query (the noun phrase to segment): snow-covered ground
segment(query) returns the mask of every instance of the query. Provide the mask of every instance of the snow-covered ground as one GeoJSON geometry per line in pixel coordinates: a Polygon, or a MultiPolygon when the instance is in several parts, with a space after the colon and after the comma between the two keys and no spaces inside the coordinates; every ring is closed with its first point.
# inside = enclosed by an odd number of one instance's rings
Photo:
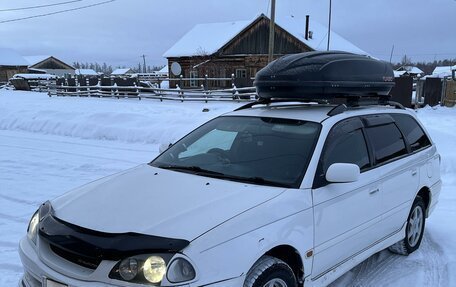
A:
{"type": "MultiPolygon", "coordinates": [[[[208,119],[239,106],[237,103],[191,103],[105,99],[83,98],[49,98],[46,94],[0,90],[0,286],[15,286],[23,270],[17,253],[17,245],[20,238],[25,235],[28,220],[39,204],[79,185],[151,160],[158,154],[158,144],[172,142],[208,119]],[[203,108],[208,108],[210,112],[202,112],[203,108]]],[[[440,202],[432,217],[428,220],[425,237],[420,249],[408,257],[393,255],[386,251],[378,253],[359,265],[335,282],[331,286],[456,286],[456,168],[456,133],[454,129],[456,118],[456,109],[440,108],[434,109],[426,108],[419,111],[418,115],[430,132],[442,155],[442,176],[444,183],[440,202]]]]}

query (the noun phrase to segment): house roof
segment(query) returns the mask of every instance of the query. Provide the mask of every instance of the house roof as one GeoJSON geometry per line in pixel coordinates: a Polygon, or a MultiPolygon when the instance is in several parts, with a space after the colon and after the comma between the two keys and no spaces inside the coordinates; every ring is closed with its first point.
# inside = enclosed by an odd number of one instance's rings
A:
{"type": "Polygon", "coordinates": [[[92,69],[76,69],[75,72],[76,75],[87,75],[92,76],[90,75],[97,76],[98,76],[98,73],[92,69]]]}
{"type": "Polygon", "coordinates": [[[46,55],[37,55],[35,56],[24,56],[24,58],[29,64],[29,66],[33,66],[45,60],[46,60],[52,56],[46,55]]]}
{"type": "Polygon", "coordinates": [[[452,76],[452,70],[456,70],[456,65],[454,66],[437,66],[432,73],[432,77],[437,77],[442,78],[452,76]]]}
{"type": "Polygon", "coordinates": [[[0,48],[0,66],[28,66],[28,62],[20,55],[18,53],[11,49],[4,48],[0,48]]]}
{"type": "Polygon", "coordinates": [[[403,66],[397,69],[397,71],[402,71],[406,72],[410,74],[424,74],[424,72],[422,70],[415,66],[409,66],[405,65],[407,66],[403,66]]]}
{"type": "Polygon", "coordinates": [[[163,68],[156,72],[159,73],[166,73],[166,75],[169,71],[169,69],[168,65],[165,65],[163,68]]]}
{"type": "Polygon", "coordinates": [[[130,73],[132,73],[132,70],[129,68],[120,68],[115,70],[110,74],[113,75],[124,75],[130,73]]]}
{"type": "MultiPolygon", "coordinates": [[[[215,53],[248,27],[259,19],[266,16],[263,14],[253,20],[218,23],[199,24],[195,26],[188,32],[168,50],[162,55],[167,58],[172,57],[178,57],[204,55],[209,55],[215,53]]],[[[305,19],[301,19],[289,16],[291,17],[278,17],[275,24],[288,32],[300,41],[314,50],[326,50],[327,40],[327,27],[310,18],[309,29],[312,33],[312,39],[305,40],[305,19]]],[[[345,51],[361,54],[368,54],[356,46],[336,33],[331,30],[331,42],[330,49],[345,51]]]]}
{"type": "Polygon", "coordinates": [[[24,59],[29,63],[29,67],[32,67],[42,62],[51,58],[55,59],[56,61],[60,62],[65,65],[73,69],[75,68],[65,62],[53,56],[49,55],[34,55],[32,56],[24,56],[24,59]]]}

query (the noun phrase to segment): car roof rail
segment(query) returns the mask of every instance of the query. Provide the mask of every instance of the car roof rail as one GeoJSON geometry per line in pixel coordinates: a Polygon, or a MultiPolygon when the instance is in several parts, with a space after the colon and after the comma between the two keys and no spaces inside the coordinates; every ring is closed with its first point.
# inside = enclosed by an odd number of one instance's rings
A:
{"type": "Polygon", "coordinates": [[[294,98],[259,98],[259,99],[253,102],[248,103],[240,107],[235,109],[234,111],[237,111],[251,108],[257,105],[268,105],[274,103],[282,103],[297,102],[303,104],[329,104],[328,100],[316,99],[294,98]]]}
{"type": "Polygon", "coordinates": [[[386,98],[378,98],[374,99],[363,99],[361,100],[357,99],[355,100],[351,99],[347,99],[347,103],[337,105],[326,114],[329,116],[334,116],[342,113],[346,111],[350,108],[352,107],[375,106],[391,106],[395,108],[396,109],[406,109],[403,105],[399,103],[394,101],[390,101],[386,98]]]}
{"type": "MultiPolygon", "coordinates": [[[[389,97],[387,96],[364,98],[353,96],[348,97],[341,97],[336,99],[345,99],[346,103],[338,104],[327,113],[328,116],[334,116],[342,113],[346,111],[350,108],[356,107],[371,106],[391,106],[397,109],[405,109],[403,105],[397,102],[389,101],[389,97]]],[[[274,103],[278,103],[297,102],[303,104],[309,104],[326,105],[331,104],[330,99],[314,99],[292,98],[261,98],[257,100],[246,104],[240,107],[235,109],[234,111],[238,111],[246,109],[252,108],[257,105],[268,105],[274,103]]]]}

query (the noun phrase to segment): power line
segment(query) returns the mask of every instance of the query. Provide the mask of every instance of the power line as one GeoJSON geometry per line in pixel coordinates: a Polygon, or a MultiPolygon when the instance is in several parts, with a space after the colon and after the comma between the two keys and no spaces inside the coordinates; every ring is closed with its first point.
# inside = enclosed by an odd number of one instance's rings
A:
{"type": "Polygon", "coordinates": [[[0,21],[0,24],[6,23],[13,22],[30,19],[42,17],[59,14],[74,11],[89,8],[106,4],[116,1],[117,0],[107,0],[109,1],[105,1],[89,5],[79,7],[75,8],[58,11],[54,12],[36,15],[25,17],[7,20],[0,21]]]}
{"type": "Polygon", "coordinates": [[[6,9],[0,9],[0,13],[1,12],[17,11],[24,10],[35,9],[49,7],[63,5],[78,2],[84,1],[82,0],[73,0],[71,1],[62,2],[58,3],[50,4],[34,6],[25,7],[6,9]]]}

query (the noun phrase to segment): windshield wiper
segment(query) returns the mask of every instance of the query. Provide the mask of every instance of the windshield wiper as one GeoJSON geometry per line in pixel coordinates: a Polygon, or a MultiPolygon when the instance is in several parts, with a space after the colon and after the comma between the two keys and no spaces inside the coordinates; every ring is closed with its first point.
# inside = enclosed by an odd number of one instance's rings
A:
{"type": "Polygon", "coordinates": [[[161,165],[157,167],[160,168],[178,171],[189,172],[194,174],[216,178],[221,179],[225,179],[235,181],[255,184],[272,186],[289,188],[292,187],[290,184],[282,183],[268,180],[264,178],[260,177],[245,177],[234,175],[226,174],[219,172],[204,169],[200,167],[196,166],[190,166],[168,165],[161,165]]]}
{"type": "Polygon", "coordinates": [[[291,185],[284,183],[268,180],[262,177],[246,177],[230,175],[225,175],[225,177],[223,178],[235,180],[243,182],[256,184],[272,186],[289,188],[292,187],[291,185]]]}
{"type": "Polygon", "coordinates": [[[159,168],[172,170],[181,171],[186,171],[197,174],[204,175],[219,176],[223,176],[224,174],[222,173],[204,169],[197,166],[189,166],[169,165],[161,165],[157,167],[159,168]]]}

